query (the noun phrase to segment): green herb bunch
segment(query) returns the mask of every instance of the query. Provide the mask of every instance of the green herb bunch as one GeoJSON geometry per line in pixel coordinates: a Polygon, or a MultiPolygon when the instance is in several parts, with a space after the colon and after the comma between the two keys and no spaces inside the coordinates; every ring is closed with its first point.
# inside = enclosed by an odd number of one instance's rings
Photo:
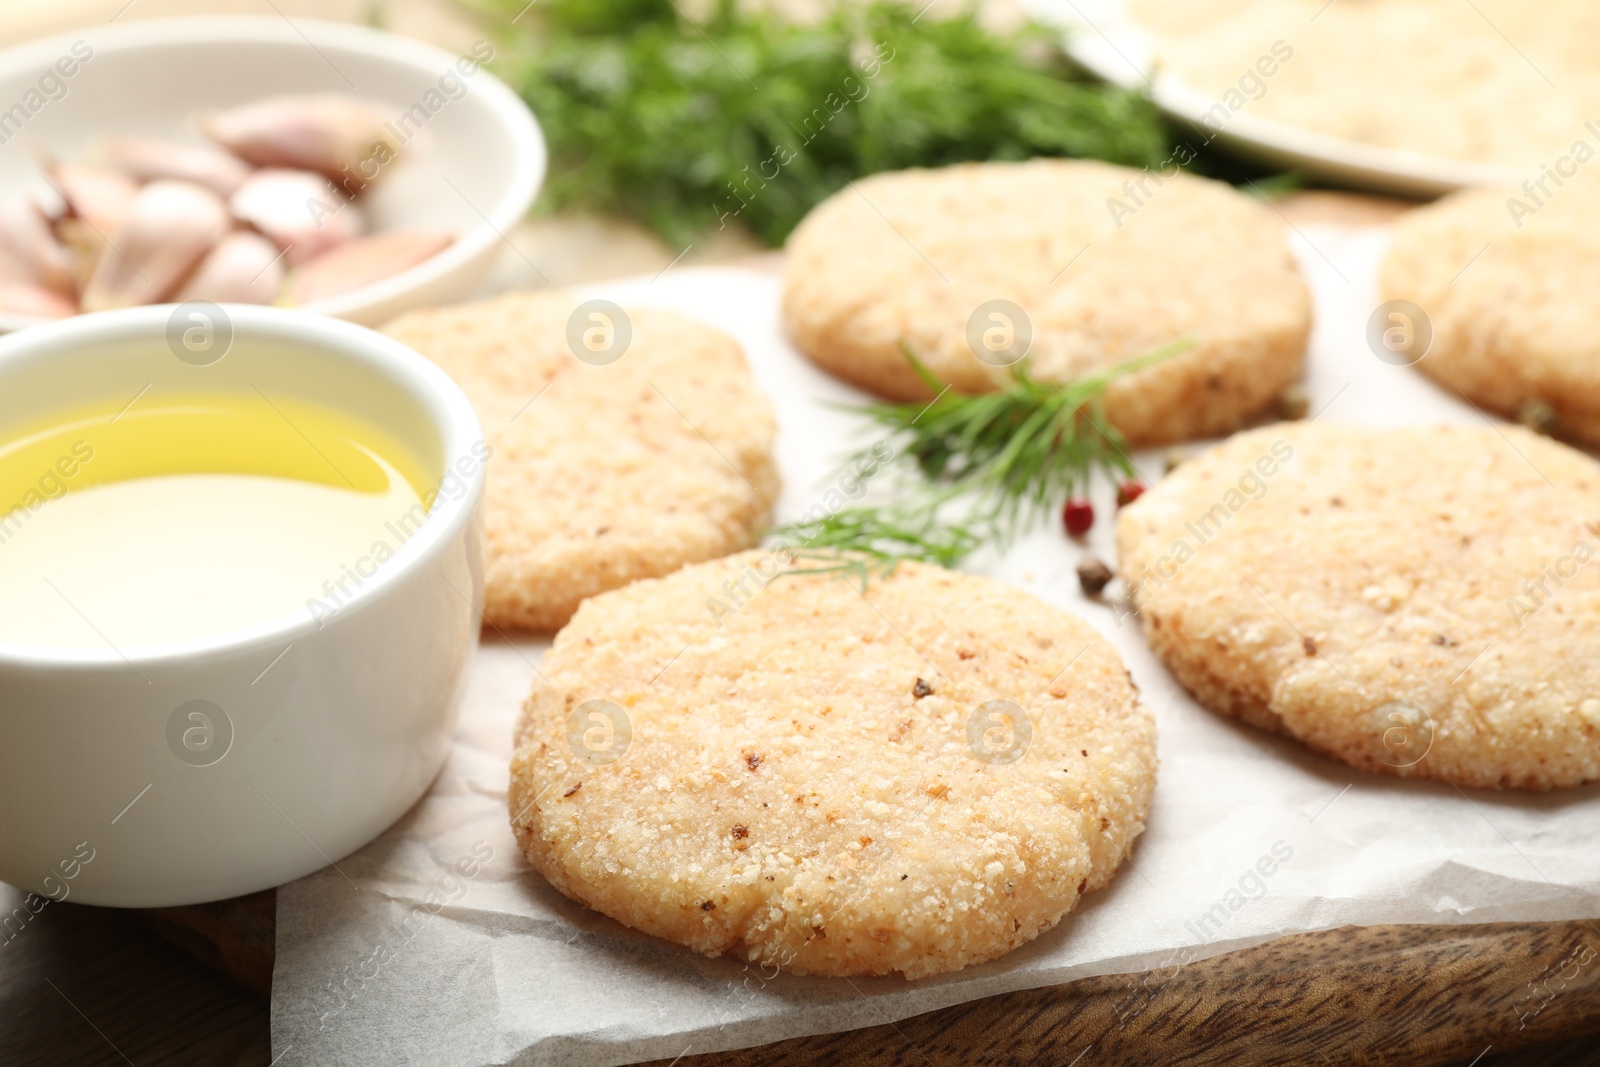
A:
{"type": "Polygon", "coordinates": [[[959,394],[944,385],[909,351],[906,358],[937,397],[929,403],[871,403],[857,409],[885,432],[877,444],[850,459],[856,465],[890,453],[909,466],[886,503],[858,505],[774,529],[776,542],[788,546],[797,564],[791,571],[846,573],[862,581],[909,559],[952,567],[985,543],[1003,547],[1024,527],[1086,492],[1097,471],[1114,483],[1137,476],[1125,439],[1104,417],[1103,392],[1112,381],[1171,357],[1193,346],[1186,339],[1065,384],[1039,382],[1019,363],[1003,390],[975,395],[959,394]]]}
{"type": "MultiPolygon", "coordinates": [[[[509,26],[500,64],[539,117],[551,145],[553,166],[547,190],[551,204],[634,215],[680,246],[737,220],[770,244],[780,244],[807,211],[853,178],[878,171],[977,160],[1019,160],[1039,155],[1093,157],[1136,166],[1157,165],[1168,155],[1170,139],[1152,103],[1136,93],[1074,80],[1050,32],[1033,25],[1003,37],[984,29],[970,12],[950,15],[878,0],[864,5],[842,5],[819,22],[802,25],[765,11],[739,11],[731,0],[717,0],[713,12],[692,22],[678,0],[540,0],[509,26]]],[[[478,0],[511,16],[526,0],[478,0]]]]}

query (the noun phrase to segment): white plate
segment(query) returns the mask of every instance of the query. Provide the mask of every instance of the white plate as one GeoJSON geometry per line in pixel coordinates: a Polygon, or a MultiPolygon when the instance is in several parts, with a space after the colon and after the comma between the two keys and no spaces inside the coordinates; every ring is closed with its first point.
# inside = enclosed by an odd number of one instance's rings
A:
{"type": "MultiPolygon", "coordinates": [[[[465,297],[487,271],[506,231],[526,213],[545,177],[546,151],[542,133],[528,108],[505,84],[481,68],[464,78],[456,65],[461,57],[419,42],[357,26],[303,19],[201,16],[95,27],[0,52],[0,171],[0,190],[29,187],[51,196],[37,163],[41,152],[69,161],[86,153],[99,137],[122,133],[200,142],[192,124],[196,112],[242,104],[273,94],[327,92],[361,95],[392,105],[396,120],[439,88],[441,78],[451,74],[466,90],[436,108],[403,149],[398,163],[361,198],[374,231],[411,226],[438,227],[459,235],[453,244],[427,261],[389,279],[303,308],[373,326],[411,307],[450,302],[465,297]],[[38,92],[41,76],[63,56],[79,56],[89,48],[93,56],[79,63],[54,100],[38,92]],[[19,123],[12,105],[19,102],[26,119],[19,123]]],[[[16,330],[37,320],[0,313],[0,331],[16,330]]]]}
{"type": "MultiPolygon", "coordinates": [[[[1330,136],[1245,113],[1234,113],[1213,138],[1241,155],[1277,167],[1297,170],[1335,184],[1412,197],[1435,197],[1461,188],[1480,186],[1515,186],[1524,175],[1514,168],[1431,156],[1330,136]]],[[[1193,127],[1206,139],[1212,134],[1201,118],[1218,102],[1170,73],[1156,68],[1153,37],[1133,20],[1124,0],[1022,0],[1022,6],[1037,21],[1063,30],[1067,54],[1095,75],[1124,88],[1146,90],[1166,114],[1193,127]]]]}

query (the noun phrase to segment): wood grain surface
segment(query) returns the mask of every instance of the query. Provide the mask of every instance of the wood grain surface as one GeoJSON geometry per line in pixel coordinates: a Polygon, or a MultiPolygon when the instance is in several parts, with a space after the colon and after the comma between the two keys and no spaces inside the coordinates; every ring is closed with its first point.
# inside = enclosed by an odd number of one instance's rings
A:
{"type": "MultiPolygon", "coordinates": [[[[1355,927],[1298,935],[1199,962],[1136,974],[1085,979],[1060,986],[1001,995],[862,1030],[797,1039],[735,1052],[695,1055],[691,1043],[675,1061],[657,1061],[656,1067],[809,1067],[837,1063],[892,1067],[981,1062],[1003,1067],[1047,1063],[1148,1067],[1172,1063],[1254,1065],[1297,1063],[1423,1065],[1467,1063],[1489,1052],[1511,1053],[1564,1043],[1600,1063],[1600,922],[1578,921],[1532,924],[1355,927]]],[[[271,891],[212,905],[144,912],[145,920],[187,951],[264,993],[270,988],[274,895],[271,891]]]]}
{"type": "Polygon", "coordinates": [[[1057,987],[1003,995],[876,1027],[823,1037],[794,1040],[737,1053],[682,1057],[677,1067],[809,1067],[830,1062],[889,1067],[981,1062],[1002,1067],[1047,1063],[1155,1067],[1167,1064],[1366,1064],[1411,1065],[1467,1063],[1489,1051],[1515,1052],[1563,1040],[1600,1058],[1600,929],[1590,922],[1531,925],[1350,927],[1288,938],[1170,970],[1087,979],[1057,987]],[[1560,994],[1527,992],[1545,981],[1554,960],[1560,994]]]}

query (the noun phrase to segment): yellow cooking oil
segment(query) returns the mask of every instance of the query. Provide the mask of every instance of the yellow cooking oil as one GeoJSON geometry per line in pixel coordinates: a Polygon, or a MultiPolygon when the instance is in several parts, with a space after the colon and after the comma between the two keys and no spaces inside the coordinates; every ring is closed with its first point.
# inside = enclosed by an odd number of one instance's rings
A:
{"type": "Polygon", "coordinates": [[[334,407],[262,391],[161,392],[151,387],[133,400],[68,409],[0,436],[0,646],[128,651],[220,636],[301,613],[324,625],[381,569],[422,523],[426,469],[410,449],[377,425],[334,407]]]}

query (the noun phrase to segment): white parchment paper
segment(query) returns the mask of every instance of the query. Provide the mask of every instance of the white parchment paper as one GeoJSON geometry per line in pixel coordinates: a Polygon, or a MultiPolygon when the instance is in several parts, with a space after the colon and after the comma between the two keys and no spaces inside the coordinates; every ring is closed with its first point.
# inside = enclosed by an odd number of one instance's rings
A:
{"type": "MultiPolygon", "coordinates": [[[[1074,571],[1080,550],[1057,533],[1039,531],[999,559],[978,560],[971,568],[1020,585],[1088,620],[1121,651],[1159,723],[1160,776],[1148,830],[1109,889],[1089,896],[1060,927],[997,962],[929,981],[801,979],[700,956],[633,932],[556,894],[523,861],[508,827],[505,792],[512,725],[546,642],[492,636],[483,643],[452,756],[430,794],[380,839],[337,864],[280,889],[272,1014],[275,1064],[360,1065],[619,1064],[755,1045],[800,1035],[880,1024],[962,1001],[1099,974],[1167,968],[1290,933],[1354,924],[1556,920],[1600,915],[1600,787],[1539,796],[1477,792],[1363,774],[1199,709],[1150,655],[1134,623],[1080,597],[1074,571]]],[[[718,326],[740,339],[780,417],[779,459],[786,479],[779,517],[798,515],[817,499],[857,423],[822,403],[858,396],[812,368],[783,339],[778,316],[779,278],[751,271],[683,269],[658,278],[593,287],[592,296],[679,309],[718,326]]],[[[1386,237],[1305,227],[1296,250],[1316,289],[1318,318],[1309,375],[1313,411],[1322,419],[1363,423],[1478,422],[1485,416],[1434,387],[1412,369],[1384,364],[1368,351],[1363,330],[1377,301],[1371,280],[1386,237]]],[[[1112,560],[1111,523],[1101,518],[1088,550],[1112,560]]],[[[1154,456],[1140,458],[1151,475],[1160,473],[1154,456]]],[[[1507,1023],[1518,1010],[1508,990],[1507,1023]]]]}

